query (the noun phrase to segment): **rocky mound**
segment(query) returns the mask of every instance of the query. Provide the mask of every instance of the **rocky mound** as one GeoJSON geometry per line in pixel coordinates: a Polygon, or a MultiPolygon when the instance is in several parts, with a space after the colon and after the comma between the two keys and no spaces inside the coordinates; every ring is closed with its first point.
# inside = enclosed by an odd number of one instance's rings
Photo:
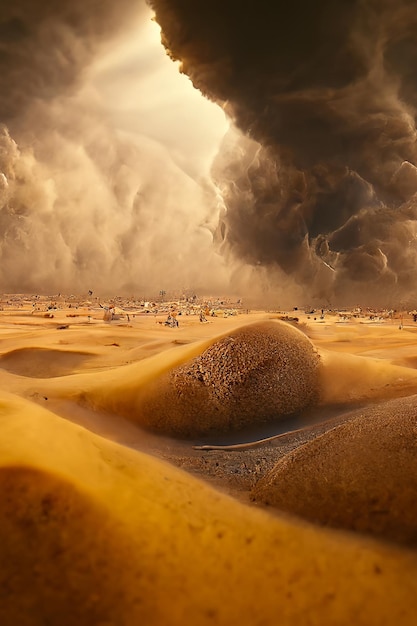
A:
{"type": "Polygon", "coordinates": [[[269,473],[259,481],[253,492],[253,499],[324,525],[367,533],[417,548],[417,509],[416,505],[417,481],[417,395],[403,399],[397,399],[355,413],[353,419],[308,443],[281,459],[269,473]]]}
{"type": "Polygon", "coordinates": [[[218,340],[198,356],[166,373],[150,384],[144,395],[142,406],[142,418],[145,425],[174,435],[191,436],[217,431],[221,432],[238,429],[248,424],[275,419],[295,413],[315,403],[318,397],[319,379],[319,357],[312,343],[302,332],[290,325],[279,321],[270,321],[245,326],[218,340]]]}

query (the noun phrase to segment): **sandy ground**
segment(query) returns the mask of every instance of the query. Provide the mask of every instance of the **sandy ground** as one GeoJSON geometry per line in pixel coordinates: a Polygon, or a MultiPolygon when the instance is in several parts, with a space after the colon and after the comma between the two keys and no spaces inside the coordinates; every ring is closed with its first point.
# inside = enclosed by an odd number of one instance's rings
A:
{"type": "Polygon", "coordinates": [[[319,406],[289,418],[236,432],[184,441],[145,431],[114,411],[81,400],[89,388],[102,388],[116,381],[115,395],[120,394],[119,380],[134,377],[138,384],[143,372],[131,368],[140,363],[147,364],[155,358],[150,367],[154,375],[175,363],[176,355],[189,348],[191,358],[217,337],[231,332],[237,328],[260,321],[292,317],[294,313],[258,311],[226,317],[208,317],[207,323],[200,323],[198,315],[178,316],[179,327],[171,328],[164,325],[167,314],[128,314],[110,322],[103,321],[103,308],[80,306],[76,309],[61,304],[59,309],[36,311],[28,303],[21,302],[0,312],[0,388],[39,403],[55,413],[96,433],[133,448],[155,454],[187,470],[244,499],[257,479],[273,466],[277,458],[347,418],[354,409],[376,402],[417,393],[417,349],[416,342],[417,326],[410,316],[372,323],[367,317],[345,320],[336,314],[326,314],[324,319],[297,311],[298,322],[291,323],[309,337],[320,354],[322,365],[322,397],[319,406]],[[194,445],[243,443],[279,434],[283,434],[282,438],[252,450],[230,452],[217,450],[208,452],[194,450],[194,445]]]}
{"type": "Polygon", "coordinates": [[[179,326],[175,328],[165,326],[166,312],[158,314],[122,314],[119,319],[105,323],[102,308],[91,306],[68,307],[65,302],[50,310],[44,305],[39,312],[28,302],[21,298],[0,312],[0,388],[41,404],[58,415],[122,444],[159,456],[245,500],[252,486],[282,455],[349,418],[353,410],[371,403],[417,393],[417,349],[416,342],[417,326],[409,314],[374,322],[367,316],[345,319],[338,314],[326,314],[323,320],[318,315],[296,312],[298,321],[291,323],[309,337],[320,354],[322,363],[322,397],[319,406],[289,418],[231,433],[185,441],[146,431],[112,410],[107,410],[79,400],[87,389],[107,385],[110,380],[144,375],[127,367],[156,358],[153,375],[175,363],[175,352],[187,346],[196,349],[190,356],[198,353],[215,338],[242,326],[264,320],[293,318],[294,313],[267,311],[241,312],[235,316],[208,317],[206,323],[201,323],[198,315],[178,316],[179,326]],[[245,451],[197,451],[193,446],[208,444],[228,445],[258,440],[281,433],[282,438],[245,451]]]}
{"type": "MultiPolygon", "coordinates": [[[[87,460],[77,468],[73,458],[85,455],[83,444],[72,443],[72,451],[61,468],[58,453],[31,458],[33,448],[54,447],[53,431],[59,442],[68,430],[68,437],[90,442],[93,450],[100,450],[100,459],[106,459],[106,446],[116,446],[118,462],[111,460],[101,472],[109,478],[120,467],[129,467],[129,477],[135,473],[135,455],[145,455],[146,472],[164,473],[176,486],[177,468],[185,471],[178,480],[185,485],[175,496],[180,503],[188,489],[201,491],[201,511],[205,510],[210,528],[212,498],[227,498],[221,506],[233,511],[232,519],[239,518],[242,505],[251,527],[261,514],[262,533],[279,522],[276,511],[263,511],[263,502],[252,503],[251,491],[283,457],[353,419],[361,411],[397,398],[409,398],[417,393],[417,325],[408,314],[375,322],[367,316],[346,318],[328,313],[323,317],[297,312],[298,322],[291,322],[310,338],[320,356],[320,396],[318,405],[296,415],[237,432],[212,434],[209,439],[180,440],[145,430],[132,416],[138,411],[135,398],[151,379],[200,353],[217,338],[226,336],[241,326],[261,321],[281,319],[294,314],[274,311],[241,312],[231,317],[210,317],[203,324],[197,315],[178,315],[179,327],[165,327],[166,313],[158,315],[131,312],[105,323],[102,308],[89,305],[70,306],[62,301],[53,309],[38,308],[22,297],[4,304],[0,314],[0,385],[5,442],[14,447],[13,441],[22,438],[21,450],[0,454],[1,469],[24,466],[40,468],[48,476],[62,476],[78,489],[89,472],[94,473],[87,460]],[[230,445],[252,442],[279,434],[280,438],[245,449],[229,450],[198,450],[201,445],[230,445]],[[154,462],[171,469],[160,470],[154,462]],[[21,430],[13,430],[21,420],[21,430]]],[[[370,584],[373,610],[357,620],[357,605],[337,594],[336,609],[327,597],[319,608],[307,599],[310,581],[295,603],[278,595],[277,601],[283,611],[282,624],[310,623],[333,624],[381,624],[399,618],[410,625],[417,609],[411,595],[395,581],[377,582],[363,570],[352,597],[363,607],[367,591],[361,576],[370,584]],[[387,586],[398,586],[400,612],[390,601],[382,601],[380,614],[377,606],[387,586]]],[[[294,521],[296,541],[312,546],[312,554],[327,552],[319,542],[334,541],[341,550],[352,555],[352,564],[361,550],[371,550],[370,561],[381,551],[392,572],[400,577],[417,574],[416,552],[383,545],[374,547],[374,540],[354,539],[343,533],[334,540],[333,531],[312,529],[294,521]]],[[[84,613],[94,623],[134,624],[138,616],[136,599],[126,598],[123,619],[107,618],[113,609],[107,607],[103,618],[88,605],[84,613]]],[[[204,617],[196,617],[192,623],[224,624],[236,619],[246,625],[258,623],[246,607],[221,617],[217,603],[204,617]]],[[[46,482],[29,474],[5,474],[6,499],[17,485],[30,500],[30,485],[46,482]]],[[[16,613],[11,603],[0,623],[46,624],[44,610],[31,608],[32,620],[16,613]]],[[[184,623],[184,606],[178,600],[178,611],[150,619],[147,623],[184,623]]],[[[259,623],[273,625],[277,605],[267,599],[259,623]]],[[[178,566],[175,555],[183,550],[169,538],[165,553],[174,572],[178,566]]],[[[81,487],[88,502],[102,487],[81,487]]],[[[333,567],[321,572],[323,586],[334,576],[333,567]]],[[[159,477],[154,486],[148,484],[149,497],[158,499],[159,477]]],[[[340,586],[351,585],[351,570],[341,574],[340,586]]],[[[296,563],[279,576],[298,576],[296,563]]],[[[131,531],[119,531],[124,551],[132,549],[123,543],[131,531]]],[[[59,623],[79,623],[79,615],[59,623]]],[[[206,602],[196,593],[196,605],[206,602]]],[[[176,588],[161,593],[180,593],[176,588]]],[[[203,548],[210,549],[207,536],[203,548]]],[[[117,498],[114,492],[104,497],[117,498]]],[[[65,596],[59,600],[65,606],[65,596]]]]}

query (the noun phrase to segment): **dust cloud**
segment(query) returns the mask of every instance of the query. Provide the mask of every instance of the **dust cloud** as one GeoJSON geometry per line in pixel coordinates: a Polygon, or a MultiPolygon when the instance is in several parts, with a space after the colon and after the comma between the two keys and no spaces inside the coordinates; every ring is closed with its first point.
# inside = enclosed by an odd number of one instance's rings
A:
{"type": "Polygon", "coordinates": [[[182,69],[206,95],[221,104],[244,135],[237,143],[229,139],[215,162],[215,177],[225,205],[218,232],[224,252],[254,267],[264,267],[271,282],[279,285],[282,273],[303,289],[305,296],[324,302],[339,303],[356,298],[380,304],[411,300],[417,272],[416,221],[417,164],[415,119],[417,99],[415,64],[417,57],[417,16],[413,1],[371,0],[271,3],[266,0],[245,2],[213,0],[201,6],[187,0],[151,0],[164,35],[164,42],[172,57],[181,61],[182,69]]]}
{"type": "Polygon", "coordinates": [[[3,10],[0,19],[0,212],[2,239],[0,247],[0,283],[4,292],[93,292],[148,295],[164,290],[199,289],[228,290],[231,272],[212,243],[221,205],[208,171],[229,123],[222,109],[204,98],[170,60],[160,42],[160,30],[144,0],[137,3],[77,1],[66,7],[57,1],[43,2],[19,0],[3,10]]]}
{"type": "Polygon", "coordinates": [[[292,3],[246,2],[211,0],[202,6],[189,0],[109,1],[78,0],[67,7],[57,1],[19,0],[3,9],[0,20],[0,216],[2,231],[0,277],[3,291],[84,291],[148,294],[182,289],[229,292],[285,306],[291,303],[350,305],[363,302],[377,306],[413,305],[413,290],[417,275],[417,193],[416,106],[417,17],[411,0],[321,0],[313,5],[303,0],[292,3]]]}

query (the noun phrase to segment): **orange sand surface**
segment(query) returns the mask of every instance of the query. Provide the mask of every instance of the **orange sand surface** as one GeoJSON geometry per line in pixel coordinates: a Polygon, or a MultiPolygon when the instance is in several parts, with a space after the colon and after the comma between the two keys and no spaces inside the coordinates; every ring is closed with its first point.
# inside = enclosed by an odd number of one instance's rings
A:
{"type": "MultiPolygon", "coordinates": [[[[46,625],[175,625],[194,624],[289,625],[414,624],[417,611],[417,555],[414,549],[356,532],[335,529],[272,509],[245,503],[161,459],[171,450],[192,448],[193,443],[170,438],[165,432],[143,430],[141,393],[160,376],[204,352],[210,345],[249,324],[272,320],[282,325],[283,313],[265,311],[213,317],[203,324],[197,315],[178,315],[179,327],[164,326],[165,315],[125,312],[110,322],[103,321],[103,309],[87,304],[74,307],[63,301],[51,310],[35,306],[22,296],[0,310],[0,622],[4,626],[46,625]]],[[[417,394],[417,326],[410,317],[388,318],[375,324],[365,317],[342,320],[336,313],[320,319],[302,312],[294,326],[307,335],[320,356],[318,405],[314,413],[340,412],[417,394]]]]}

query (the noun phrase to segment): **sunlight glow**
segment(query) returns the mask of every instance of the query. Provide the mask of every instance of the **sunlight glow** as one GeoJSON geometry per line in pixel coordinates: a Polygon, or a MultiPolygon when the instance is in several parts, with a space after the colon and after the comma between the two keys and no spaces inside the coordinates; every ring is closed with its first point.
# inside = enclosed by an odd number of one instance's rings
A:
{"type": "Polygon", "coordinates": [[[179,65],[169,58],[161,43],[160,29],[149,10],[148,19],[143,19],[122,39],[116,40],[94,65],[92,79],[116,127],[126,132],[140,134],[164,145],[175,162],[188,173],[194,177],[207,174],[220,142],[228,129],[229,124],[221,107],[206,99],[192,84],[189,78],[180,73],[179,65]]]}

